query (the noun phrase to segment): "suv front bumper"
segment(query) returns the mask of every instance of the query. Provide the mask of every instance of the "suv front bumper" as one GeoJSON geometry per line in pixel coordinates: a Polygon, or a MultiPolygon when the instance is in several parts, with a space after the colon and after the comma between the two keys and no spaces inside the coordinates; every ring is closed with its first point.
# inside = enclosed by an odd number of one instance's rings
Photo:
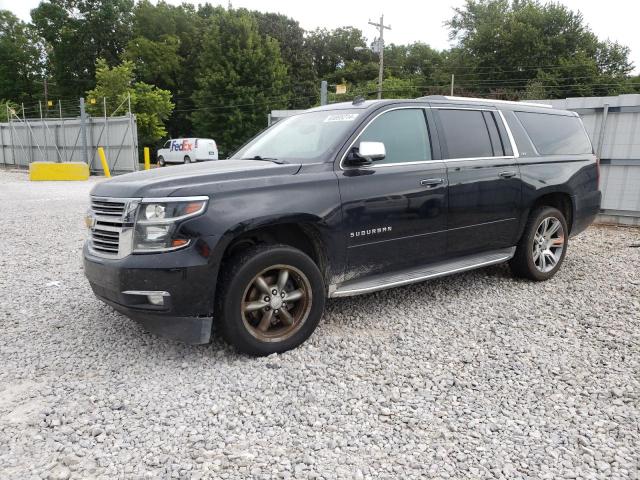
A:
{"type": "Polygon", "coordinates": [[[147,330],[155,334],[191,344],[202,344],[210,342],[212,326],[212,318],[216,273],[204,255],[200,254],[196,244],[179,251],[154,254],[130,255],[121,259],[109,259],[93,255],[85,243],[83,251],[84,272],[96,296],[119,312],[138,322],[147,330]],[[155,296],[163,295],[162,305],[153,304],[145,293],[157,292],[155,296]]]}

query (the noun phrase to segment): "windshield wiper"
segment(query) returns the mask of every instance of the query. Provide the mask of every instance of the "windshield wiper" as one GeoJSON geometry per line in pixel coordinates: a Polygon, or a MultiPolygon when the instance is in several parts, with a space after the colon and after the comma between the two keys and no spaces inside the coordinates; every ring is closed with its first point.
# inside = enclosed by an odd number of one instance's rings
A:
{"type": "Polygon", "coordinates": [[[283,164],[287,163],[287,162],[280,160],[276,158],[269,157],[265,157],[258,155],[253,156],[255,157],[245,158],[240,159],[243,160],[249,160],[266,161],[270,161],[277,164],[283,164]]]}

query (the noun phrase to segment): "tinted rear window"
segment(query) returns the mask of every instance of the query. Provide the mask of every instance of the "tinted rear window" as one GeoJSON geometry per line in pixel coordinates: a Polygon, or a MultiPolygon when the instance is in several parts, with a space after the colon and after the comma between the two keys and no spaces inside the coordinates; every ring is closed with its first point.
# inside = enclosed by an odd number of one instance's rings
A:
{"type": "Polygon", "coordinates": [[[543,155],[572,154],[579,154],[592,153],[592,146],[582,124],[579,117],[538,113],[522,112],[516,112],[517,119],[519,119],[538,152],[543,155]]]}
{"type": "Polygon", "coordinates": [[[439,109],[438,112],[443,128],[443,134],[448,152],[448,158],[454,159],[459,158],[490,157],[494,155],[491,140],[482,111],[470,110],[439,109]]]}
{"type": "Polygon", "coordinates": [[[521,123],[515,115],[514,111],[504,111],[504,117],[511,131],[518,150],[521,157],[534,156],[538,155],[533,144],[524,129],[521,123]]]}

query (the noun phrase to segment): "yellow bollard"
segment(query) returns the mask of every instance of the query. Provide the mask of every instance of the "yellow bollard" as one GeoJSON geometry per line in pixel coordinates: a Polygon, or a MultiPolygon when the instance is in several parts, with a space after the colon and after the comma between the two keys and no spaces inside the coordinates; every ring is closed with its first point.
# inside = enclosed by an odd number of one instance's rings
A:
{"type": "Polygon", "coordinates": [[[105,176],[108,178],[112,177],[111,176],[109,168],[105,154],[103,147],[98,147],[98,151],[105,176]]]}
{"type": "Polygon", "coordinates": [[[150,168],[150,152],[149,147],[144,147],[144,168],[145,170],[149,170],[150,168]]]}

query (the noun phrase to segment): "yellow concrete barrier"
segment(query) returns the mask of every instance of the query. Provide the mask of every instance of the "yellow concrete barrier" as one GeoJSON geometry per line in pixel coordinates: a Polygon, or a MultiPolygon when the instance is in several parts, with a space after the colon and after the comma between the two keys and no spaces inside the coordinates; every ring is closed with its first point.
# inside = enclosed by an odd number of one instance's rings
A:
{"type": "Polygon", "coordinates": [[[62,163],[48,162],[34,162],[29,165],[29,177],[31,181],[72,181],[87,180],[89,177],[89,169],[88,165],[82,162],[66,162],[62,163]]]}
{"type": "Polygon", "coordinates": [[[111,178],[110,170],[107,161],[105,153],[103,147],[98,147],[98,151],[102,166],[104,173],[107,178],[111,178]]]}
{"type": "Polygon", "coordinates": [[[144,168],[145,170],[149,170],[150,168],[150,152],[149,147],[144,147],[144,168]]]}

